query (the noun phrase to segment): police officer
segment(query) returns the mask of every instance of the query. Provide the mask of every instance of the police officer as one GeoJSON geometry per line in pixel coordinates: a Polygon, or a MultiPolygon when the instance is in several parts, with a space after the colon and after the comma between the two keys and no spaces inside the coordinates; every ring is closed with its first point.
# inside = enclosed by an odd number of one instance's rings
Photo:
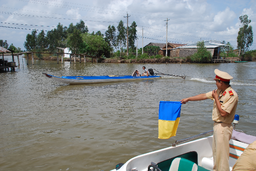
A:
{"type": "Polygon", "coordinates": [[[213,155],[214,165],[213,170],[222,171],[229,171],[229,141],[232,135],[233,128],[232,125],[238,102],[238,96],[236,92],[232,88],[230,85],[230,80],[234,78],[226,72],[221,71],[215,68],[214,73],[216,74],[215,78],[217,89],[204,94],[201,94],[183,99],[182,98],[181,103],[185,104],[189,101],[196,101],[210,99],[214,101],[213,105],[212,116],[212,120],[214,121],[213,128],[214,133],[213,134],[213,145],[212,143],[213,155]]]}

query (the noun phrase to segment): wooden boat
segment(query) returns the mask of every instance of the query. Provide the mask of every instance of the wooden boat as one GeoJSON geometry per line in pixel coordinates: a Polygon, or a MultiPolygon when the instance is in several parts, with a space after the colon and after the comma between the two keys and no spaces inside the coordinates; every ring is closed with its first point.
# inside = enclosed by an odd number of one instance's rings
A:
{"type": "Polygon", "coordinates": [[[132,81],[149,80],[158,79],[162,77],[160,76],[145,76],[135,77],[128,75],[121,76],[117,75],[96,76],[62,76],[60,77],[44,73],[42,74],[46,75],[49,78],[51,78],[55,80],[64,83],[71,84],[85,84],[104,83],[119,82],[132,81]]]}
{"type": "MultiPolygon", "coordinates": [[[[116,169],[110,171],[169,171],[170,167],[176,167],[172,165],[177,165],[177,161],[181,162],[188,161],[196,166],[197,170],[204,171],[209,170],[213,170],[212,144],[213,135],[201,138],[198,138],[213,132],[209,131],[204,133],[188,138],[181,140],[176,141],[169,147],[144,154],[135,157],[129,160],[125,164],[120,163],[116,165],[116,169]]],[[[230,168],[231,170],[239,157],[243,152],[248,145],[254,141],[256,141],[256,137],[252,136],[233,130],[232,138],[229,143],[230,150],[229,161],[230,168]]],[[[183,168],[187,166],[183,162],[183,168]]]]}
{"type": "Polygon", "coordinates": [[[233,61],[236,63],[245,63],[249,61],[247,61],[233,61]]]}

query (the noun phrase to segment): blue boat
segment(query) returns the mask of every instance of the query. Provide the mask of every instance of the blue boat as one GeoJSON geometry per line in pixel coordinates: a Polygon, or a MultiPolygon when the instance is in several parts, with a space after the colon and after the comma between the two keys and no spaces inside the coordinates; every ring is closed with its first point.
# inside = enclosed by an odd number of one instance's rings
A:
{"type": "Polygon", "coordinates": [[[49,78],[51,78],[54,80],[64,83],[71,84],[69,85],[78,84],[85,84],[104,83],[119,82],[132,81],[149,80],[158,79],[162,77],[160,76],[142,76],[136,77],[128,75],[122,75],[124,76],[116,75],[97,76],[62,76],[60,77],[52,75],[46,73],[42,73],[45,75],[49,78]]]}

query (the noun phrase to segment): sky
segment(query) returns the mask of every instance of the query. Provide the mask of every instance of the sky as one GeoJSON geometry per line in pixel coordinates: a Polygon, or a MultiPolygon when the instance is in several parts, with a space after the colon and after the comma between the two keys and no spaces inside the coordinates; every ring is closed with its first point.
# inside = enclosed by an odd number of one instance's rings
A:
{"type": "Polygon", "coordinates": [[[178,43],[187,44],[210,40],[230,42],[235,50],[237,47],[237,37],[239,29],[241,26],[239,16],[247,14],[251,21],[250,25],[252,26],[254,35],[254,42],[249,50],[256,50],[256,0],[89,0],[4,0],[0,0],[0,40],[7,40],[8,43],[25,50],[24,45],[27,34],[31,34],[33,29],[38,30],[38,34],[41,30],[48,31],[55,29],[58,23],[68,27],[71,23],[75,24],[83,20],[88,28],[90,33],[100,31],[104,34],[109,25],[114,25],[116,28],[121,19],[127,27],[127,18],[124,17],[128,15],[128,25],[135,21],[137,25],[137,34],[138,38],[136,43],[139,48],[146,45],[151,42],[158,43],[166,43],[166,34],[170,43],[178,43]],[[168,30],[167,27],[167,19],[168,21],[168,30]]]}

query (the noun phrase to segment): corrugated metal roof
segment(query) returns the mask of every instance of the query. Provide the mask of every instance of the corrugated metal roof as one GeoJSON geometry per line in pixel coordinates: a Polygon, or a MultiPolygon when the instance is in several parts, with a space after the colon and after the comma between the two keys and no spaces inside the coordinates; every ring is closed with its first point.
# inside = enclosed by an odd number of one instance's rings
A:
{"type": "Polygon", "coordinates": [[[6,52],[10,53],[8,52],[12,52],[3,47],[0,47],[0,52],[8,53],[6,52]]]}
{"type": "MultiPolygon", "coordinates": [[[[221,42],[209,41],[205,41],[204,44],[205,47],[208,48],[214,48],[224,46],[228,46],[228,45],[220,43],[221,42]]],[[[193,49],[197,48],[197,43],[193,43],[195,44],[190,44],[183,46],[181,46],[174,49],[193,49]]]]}
{"type": "Polygon", "coordinates": [[[167,44],[165,43],[155,43],[151,42],[149,43],[145,46],[143,47],[150,46],[157,46],[161,48],[162,48],[167,44]]]}
{"type": "Polygon", "coordinates": [[[65,50],[65,48],[60,47],[56,47],[58,48],[56,49],[65,50]]]}
{"type": "MultiPolygon", "coordinates": [[[[165,50],[166,48],[166,43],[156,43],[150,42],[150,43],[145,46],[145,47],[148,46],[156,46],[160,47],[161,50],[165,50]]],[[[184,46],[185,44],[170,43],[168,43],[168,48],[166,49],[170,49],[175,48],[180,46],[184,46]]]]}
{"type": "MultiPolygon", "coordinates": [[[[178,47],[186,45],[187,44],[180,44],[172,43],[168,43],[167,48],[167,50],[173,49],[178,47]]],[[[166,44],[162,49],[162,50],[166,50],[166,44]]]]}

